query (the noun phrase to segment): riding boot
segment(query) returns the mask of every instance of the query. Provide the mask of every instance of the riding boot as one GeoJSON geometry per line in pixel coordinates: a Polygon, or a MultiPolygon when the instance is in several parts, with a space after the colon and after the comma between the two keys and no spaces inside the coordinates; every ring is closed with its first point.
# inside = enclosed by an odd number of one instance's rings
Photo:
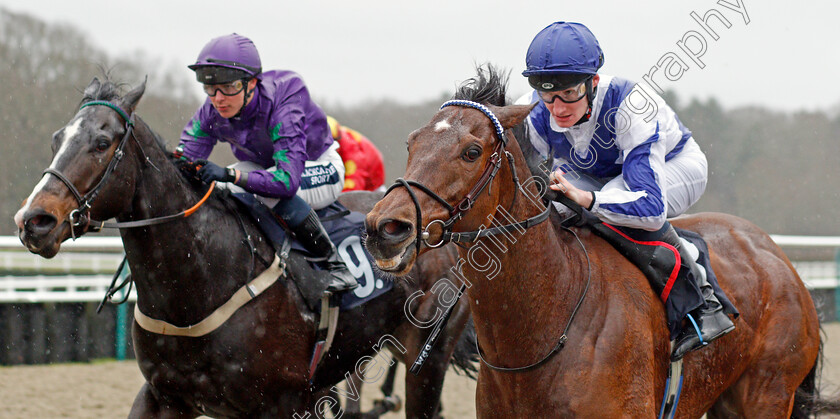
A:
{"type": "Polygon", "coordinates": [[[681,259],[685,261],[703,296],[705,303],[685,316],[689,323],[683,329],[676,338],[676,343],[671,358],[672,362],[680,359],[687,353],[707,345],[716,339],[733,330],[735,326],[727,314],[723,312],[723,307],[715,295],[714,290],[705,275],[701,273],[694,259],[682,243],[672,226],[663,236],[661,240],[674,246],[679,252],[681,259]]]}
{"type": "Polygon", "coordinates": [[[340,257],[334,245],[331,241],[314,210],[310,210],[302,222],[295,226],[290,228],[294,235],[307,250],[315,256],[324,259],[323,263],[333,278],[326,289],[334,293],[352,290],[358,287],[359,285],[355,278],[349,271],[347,267],[340,257]]]}

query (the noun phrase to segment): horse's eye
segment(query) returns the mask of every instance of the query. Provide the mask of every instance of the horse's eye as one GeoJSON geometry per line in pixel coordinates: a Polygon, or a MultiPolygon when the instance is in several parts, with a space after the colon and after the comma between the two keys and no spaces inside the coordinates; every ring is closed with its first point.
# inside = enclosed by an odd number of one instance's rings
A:
{"type": "Polygon", "coordinates": [[[481,156],[482,150],[480,146],[476,145],[472,145],[463,151],[461,158],[468,162],[473,162],[477,160],[481,156]]]}
{"type": "Polygon", "coordinates": [[[100,152],[104,152],[105,151],[109,148],[111,144],[110,141],[104,138],[102,138],[96,140],[96,150],[100,152]]]}

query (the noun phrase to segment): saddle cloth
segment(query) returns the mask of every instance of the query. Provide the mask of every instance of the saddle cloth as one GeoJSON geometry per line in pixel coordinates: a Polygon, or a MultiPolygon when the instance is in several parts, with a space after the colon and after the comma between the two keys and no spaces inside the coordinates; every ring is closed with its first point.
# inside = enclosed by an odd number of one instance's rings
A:
{"type": "MultiPolygon", "coordinates": [[[[675,271],[676,257],[670,250],[666,250],[656,238],[645,236],[651,233],[633,229],[626,229],[605,223],[563,195],[557,194],[553,199],[559,214],[568,214],[566,208],[574,214],[561,222],[566,227],[576,226],[589,228],[597,235],[609,243],[645,274],[653,289],[657,292],[665,307],[667,322],[671,340],[675,339],[683,327],[683,320],[689,312],[705,304],[704,299],[687,261],[681,260],[679,269],[675,271]]],[[[701,275],[705,275],[725,313],[738,317],[739,313],[720,287],[710,263],[708,245],[698,233],[674,227],[676,232],[697,264],[701,275]]]]}
{"type": "MultiPolygon", "coordinates": [[[[339,306],[342,311],[355,308],[393,289],[393,283],[390,279],[377,276],[378,271],[373,268],[373,260],[362,244],[361,237],[364,220],[364,214],[349,211],[339,203],[335,203],[316,211],[343,261],[359,283],[359,287],[351,292],[345,292],[340,295],[339,306]]],[[[309,252],[296,240],[291,240],[291,251],[286,262],[292,280],[300,291],[310,309],[316,312],[320,310],[320,299],[330,280],[330,275],[316,263],[308,260],[309,252]]],[[[274,247],[275,251],[279,253],[288,237],[287,233],[277,221],[271,210],[250,193],[236,193],[232,195],[260,227],[274,247]]]]}
{"type": "MultiPolygon", "coordinates": [[[[704,299],[687,261],[681,259],[679,268],[674,276],[675,259],[670,263],[653,263],[642,267],[647,256],[638,258],[638,255],[654,255],[653,260],[663,253],[673,255],[670,251],[662,253],[663,247],[638,236],[647,233],[617,228],[605,223],[590,221],[586,223],[595,233],[603,238],[638,267],[646,276],[665,306],[667,321],[671,340],[675,339],[683,327],[683,320],[689,312],[705,304],[704,299]]],[[[704,275],[713,289],[716,296],[722,305],[725,313],[734,315],[737,319],[739,313],[720,287],[711,265],[707,243],[698,233],[684,229],[674,228],[688,252],[697,264],[700,275],[704,275]]]]}

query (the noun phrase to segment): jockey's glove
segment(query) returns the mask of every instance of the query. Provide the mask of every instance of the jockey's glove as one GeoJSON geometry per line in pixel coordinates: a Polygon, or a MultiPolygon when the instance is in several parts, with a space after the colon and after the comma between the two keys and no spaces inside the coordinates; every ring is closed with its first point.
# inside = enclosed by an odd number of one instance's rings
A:
{"type": "Polygon", "coordinates": [[[212,162],[203,159],[195,161],[196,165],[202,166],[197,173],[198,177],[205,183],[209,183],[213,181],[224,182],[235,182],[237,172],[235,169],[222,167],[212,162]]]}

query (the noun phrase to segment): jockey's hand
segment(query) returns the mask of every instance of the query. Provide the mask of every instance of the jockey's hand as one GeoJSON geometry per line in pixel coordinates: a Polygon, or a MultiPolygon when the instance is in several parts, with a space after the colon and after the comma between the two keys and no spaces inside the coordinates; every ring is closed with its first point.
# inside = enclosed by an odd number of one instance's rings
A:
{"type": "Polygon", "coordinates": [[[207,160],[201,159],[194,162],[201,167],[197,173],[201,180],[206,183],[211,183],[212,181],[225,182],[233,182],[236,178],[236,171],[232,168],[225,168],[207,160]]]}
{"type": "Polygon", "coordinates": [[[586,209],[590,208],[593,202],[593,196],[592,192],[579,189],[573,185],[563,177],[564,173],[561,168],[549,174],[550,189],[561,192],[567,197],[581,206],[586,209]]]}
{"type": "Polygon", "coordinates": [[[177,169],[190,178],[198,178],[197,173],[199,168],[196,163],[185,158],[178,158],[173,161],[173,163],[177,169]]]}

